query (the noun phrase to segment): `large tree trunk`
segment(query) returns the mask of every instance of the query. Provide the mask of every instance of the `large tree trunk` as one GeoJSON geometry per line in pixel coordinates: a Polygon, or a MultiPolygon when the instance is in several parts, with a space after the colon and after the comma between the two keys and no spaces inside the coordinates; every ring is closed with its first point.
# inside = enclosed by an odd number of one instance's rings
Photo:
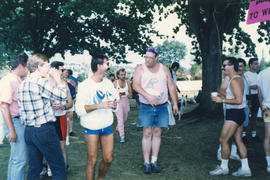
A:
{"type": "Polygon", "coordinates": [[[214,27],[213,27],[208,29],[208,33],[204,31],[204,33],[199,41],[202,57],[202,91],[201,101],[200,106],[200,110],[204,112],[217,112],[218,109],[219,111],[221,106],[211,101],[211,92],[215,91],[219,91],[219,89],[221,82],[221,56],[222,42],[220,36],[221,32],[218,32],[216,28],[214,27]]]}

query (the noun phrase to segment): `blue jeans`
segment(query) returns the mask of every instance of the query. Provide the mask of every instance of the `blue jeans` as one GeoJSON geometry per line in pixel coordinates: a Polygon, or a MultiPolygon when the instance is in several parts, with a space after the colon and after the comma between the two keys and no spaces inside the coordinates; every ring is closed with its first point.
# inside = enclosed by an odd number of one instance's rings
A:
{"type": "MultiPolygon", "coordinates": [[[[10,180],[23,180],[24,178],[24,169],[26,162],[26,146],[24,138],[25,127],[22,125],[19,118],[14,118],[12,119],[16,134],[17,134],[17,141],[15,142],[10,142],[11,149],[10,150],[10,157],[9,161],[7,179],[10,180]]],[[[9,137],[9,132],[7,127],[4,123],[4,129],[7,139],[11,139],[9,137]]]]}
{"type": "Polygon", "coordinates": [[[53,123],[49,122],[41,125],[40,127],[26,126],[25,131],[25,141],[27,146],[29,163],[28,173],[27,180],[40,180],[40,173],[42,169],[42,161],[44,156],[50,167],[52,171],[52,175],[54,180],[67,180],[66,169],[65,164],[61,149],[59,140],[53,123]]]}

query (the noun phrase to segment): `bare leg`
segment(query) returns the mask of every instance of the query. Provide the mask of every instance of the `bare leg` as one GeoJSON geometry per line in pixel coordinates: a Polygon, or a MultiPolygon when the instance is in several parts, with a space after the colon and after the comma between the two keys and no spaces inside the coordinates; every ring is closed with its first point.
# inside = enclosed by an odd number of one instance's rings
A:
{"type": "Polygon", "coordinates": [[[87,158],[86,175],[86,179],[89,180],[94,180],[95,172],[95,168],[97,160],[98,151],[98,147],[99,137],[98,135],[87,134],[86,136],[85,134],[85,138],[87,149],[87,158]]]}
{"type": "Polygon", "coordinates": [[[113,153],[114,141],[113,134],[108,134],[110,135],[105,135],[100,137],[102,150],[103,155],[103,159],[99,167],[99,169],[98,180],[103,180],[108,170],[113,159],[113,153]]]}
{"type": "Polygon", "coordinates": [[[270,122],[266,122],[264,123],[265,125],[265,133],[264,146],[265,154],[266,156],[270,156],[270,122]]]}
{"type": "Polygon", "coordinates": [[[162,129],[159,127],[155,127],[153,130],[152,146],[152,156],[158,157],[158,155],[160,147],[161,141],[161,137],[162,129]]]}
{"type": "Polygon", "coordinates": [[[227,120],[226,120],[223,125],[223,126],[219,140],[221,145],[222,155],[222,159],[229,159],[230,151],[230,146],[229,141],[230,139],[234,134],[238,126],[235,122],[227,120]]]}
{"type": "Polygon", "coordinates": [[[240,156],[241,159],[247,158],[247,150],[245,144],[243,142],[242,138],[243,126],[239,126],[241,127],[238,127],[234,136],[235,142],[238,148],[238,149],[240,156]]]}
{"type": "Polygon", "coordinates": [[[146,163],[150,163],[150,157],[151,147],[151,143],[153,131],[154,130],[150,127],[144,127],[143,130],[142,148],[144,157],[144,162],[146,163]]]}

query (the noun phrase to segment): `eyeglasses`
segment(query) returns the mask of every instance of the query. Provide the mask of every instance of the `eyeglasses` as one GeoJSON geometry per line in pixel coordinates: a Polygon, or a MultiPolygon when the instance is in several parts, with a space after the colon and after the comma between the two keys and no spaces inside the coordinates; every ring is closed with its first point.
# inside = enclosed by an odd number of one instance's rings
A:
{"type": "Polygon", "coordinates": [[[233,64],[222,64],[222,67],[225,68],[227,66],[231,66],[233,64]]]}
{"type": "Polygon", "coordinates": [[[145,59],[149,59],[153,60],[154,58],[155,57],[145,56],[144,57],[145,59]]]}

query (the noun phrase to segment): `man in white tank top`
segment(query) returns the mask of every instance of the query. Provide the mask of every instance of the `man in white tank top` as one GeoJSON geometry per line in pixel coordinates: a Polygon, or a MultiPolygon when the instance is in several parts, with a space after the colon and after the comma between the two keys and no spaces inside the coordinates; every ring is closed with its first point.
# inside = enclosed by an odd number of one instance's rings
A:
{"type": "Polygon", "coordinates": [[[113,83],[115,87],[119,94],[120,99],[118,103],[118,109],[115,113],[117,117],[117,123],[116,130],[118,133],[120,137],[120,143],[124,143],[125,142],[125,138],[124,123],[127,121],[128,113],[130,110],[130,106],[128,97],[131,97],[132,95],[132,91],[130,83],[126,80],[126,72],[123,68],[117,71],[117,77],[118,79],[113,83]]]}
{"type": "Polygon", "coordinates": [[[212,175],[225,175],[229,173],[228,163],[229,159],[230,151],[230,145],[229,143],[231,138],[234,137],[234,139],[239,151],[241,160],[241,167],[235,172],[231,174],[234,176],[251,176],[251,172],[248,163],[247,154],[247,150],[241,136],[243,129],[243,124],[245,117],[244,109],[246,105],[245,99],[243,78],[238,75],[238,68],[239,64],[236,58],[230,57],[225,59],[222,66],[222,70],[226,76],[229,76],[229,81],[228,85],[226,89],[226,97],[222,97],[220,94],[216,96],[212,96],[212,100],[217,103],[225,103],[226,107],[226,116],[221,133],[219,140],[220,141],[222,154],[221,165],[214,170],[209,172],[211,176],[212,175]]]}
{"type": "Polygon", "coordinates": [[[173,105],[173,112],[176,116],[178,114],[178,110],[176,89],[171,76],[170,72],[168,68],[162,64],[158,63],[158,53],[155,48],[151,47],[147,51],[145,57],[145,63],[137,66],[134,73],[133,86],[135,90],[139,93],[140,105],[140,109],[138,121],[138,126],[143,128],[143,132],[142,147],[144,159],[144,167],[143,172],[146,174],[155,173],[159,173],[160,169],[157,164],[157,160],[160,147],[161,139],[162,127],[168,127],[168,120],[169,116],[167,108],[168,92],[169,92],[172,99],[173,105]],[[150,162],[150,154],[152,150],[151,165],[150,162]]]}

